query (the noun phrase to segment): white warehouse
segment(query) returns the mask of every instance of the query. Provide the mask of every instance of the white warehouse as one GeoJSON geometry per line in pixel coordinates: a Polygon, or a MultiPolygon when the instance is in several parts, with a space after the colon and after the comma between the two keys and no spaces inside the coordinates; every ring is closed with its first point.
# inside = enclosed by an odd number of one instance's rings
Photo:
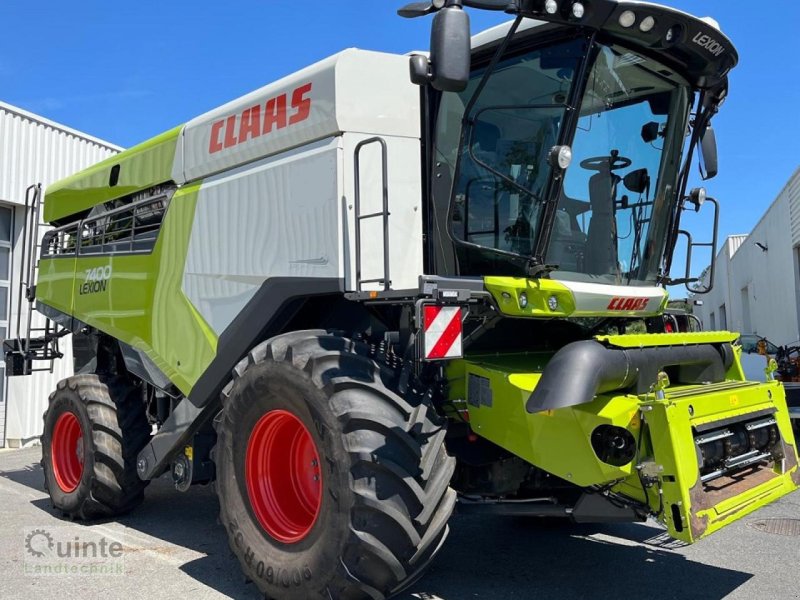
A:
{"type": "MultiPolygon", "coordinates": [[[[45,186],[121,151],[119,147],[4,103],[0,101],[0,338],[15,337],[19,304],[18,300],[21,262],[21,235],[25,212],[24,206],[26,189],[32,184],[41,183],[45,186]]],[[[42,416],[47,404],[48,396],[58,381],[72,374],[71,346],[68,338],[60,344],[66,360],[55,361],[54,373],[44,372],[36,373],[31,377],[7,378],[4,363],[0,362],[0,447],[17,446],[37,438],[41,434],[42,416]]],[[[34,326],[43,326],[35,313],[34,326]]],[[[23,311],[27,310],[27,302],[23,299],[23,311]]]]}
{"type": "Polygon", "coordinates": [[[704,329],[722,329],[757,334],[778,345],[786,345],[800,340],[800,169],[798,169],[749,235],[735,235],[727,238],[717,256],[713,290],[709,294],[695,296],[695,300],[702,300],[703,306],[695,306],[695,314],[701,319],[704,329]]]}

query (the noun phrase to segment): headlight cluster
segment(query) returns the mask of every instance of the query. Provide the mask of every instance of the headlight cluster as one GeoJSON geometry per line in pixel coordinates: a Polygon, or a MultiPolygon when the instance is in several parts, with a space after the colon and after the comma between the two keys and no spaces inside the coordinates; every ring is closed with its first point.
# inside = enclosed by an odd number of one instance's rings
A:
{"type": "Polygon", "coordinates": [[[639,21],[635,12],[631,10],[626,10],[620,14],[618,21],[623,28],[631,28],[638,22],[640,31],[647,33],[651,31],[656,26],[656,19],[652,16],[648,15],[639,21]]]}
{"type": "Polygon", "coordinates": [[[656,19],[652,15],[648,15],[639,20],[636,13],[631,10],[626,10],[620,14],[618,21],[623,28],[632,28],[638,21],[638,29],[644,33],[647,33],[653,30],[656,25],[656,19]]]}
{"type": "MultiPolygon", "coordinates": [[[[620,13],[618,17],[618,25],[624,29],[633,29],[635,26],[641,33],[648,34],[654,31],[656,27],[659,23],[655,16],[638,14],[633,10],[628,9],[620,13]]],[[[663,39],[667,46],[677,43],[681,38],[683,33],[683,28],[681,24],[676,23],[667,28],[663,39]]]]}

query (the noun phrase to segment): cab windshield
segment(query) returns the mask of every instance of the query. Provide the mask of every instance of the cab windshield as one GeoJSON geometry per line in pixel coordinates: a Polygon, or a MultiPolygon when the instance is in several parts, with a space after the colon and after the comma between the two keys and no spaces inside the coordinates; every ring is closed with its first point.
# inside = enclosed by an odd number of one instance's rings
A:
{"type": "Polygon", "coordinates": [[[690,90],[685,80],[656,61],[612,45],[599,46],[580,104],[574,140],[564,139],[564,129],[571,110],[569,102],[580,64],[588,52],[586,39],[576,39],[502,59],[493,71],[465,120],[464,113],[483,76],[483,70],[474,71],[469,87],[460,94],[443,94],[437,122],[436,167],[446,167],[454,181],[447,228],[454,243],[458,274],[527,276],[530,260],[545,229],[550,233],[545,262],[558,267],[551,277],[622,284],[651,283],[658,276],[670,210],[675,198],[681,149],[687,124],[690,90]],[[571,143],[574,157],[561,185],[554,185],[548,154],[554,144],[571,143]],[[543,209],[550,197],[558,206],[546,224],[543,209]]]}
{"type": "Polygon", "coordinates": [[[572,144],[573,160],[565,175],[552,228],[546,262],[559,266],[552,278],[622,284],[653,283],[659,275],[669,219],[670,207],[674,206],[681,152],[689,109],[689,86],[682,77],[653,60],[614,46],[602,47],[591,71],[580,109],[580,117],[572,144]]]}

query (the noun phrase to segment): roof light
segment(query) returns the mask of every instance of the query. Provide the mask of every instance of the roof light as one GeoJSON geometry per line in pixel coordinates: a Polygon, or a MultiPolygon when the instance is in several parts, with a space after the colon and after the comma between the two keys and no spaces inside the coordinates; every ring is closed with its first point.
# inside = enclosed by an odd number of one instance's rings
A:
{"type": "Polygon", "coordinates": [[[584,5],[580,2],[575,2],[572,6],[571,10],[573,18],[578,19],[582,19],[585,13],[585,9],[584,5]]]}
{"type": "Polygon", "coordinates": [[[545,12],[551,15],[558,13],[558,2],[555,0],[546,0],[544,7],[545,12]]]}
{"type": "Polygon", "coordinates": [[[624,28],[630,28],[635,24],[636,20],[636,15],[632,10],[627,10],[620,14],[619,20],[619,24],[624,28]]]}
{"type": "Polygon", "coordinates": [[[647,16],[640,22],[639,28],[642,32],[646,33],[652,30],[656,23],[655,18],[651,16],[647,16]]]}

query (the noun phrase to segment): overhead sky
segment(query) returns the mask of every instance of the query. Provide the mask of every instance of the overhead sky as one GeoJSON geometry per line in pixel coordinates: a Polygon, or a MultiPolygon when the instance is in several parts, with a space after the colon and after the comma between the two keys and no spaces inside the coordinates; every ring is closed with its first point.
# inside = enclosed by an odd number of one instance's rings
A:
{"type": "MultiPolygon", "coordinates": [[[[3,0],[3,32],[0,38],[0,99],[120,145],[131,146],[236,97],[345,48],[354,47],[400,53],[428,47],[430,19],[404,20],[394,14],[401,0],[317,0],[310,2],[283,0],[167,0],[116,1],[3,0]]],[[[720,0],[667,0],[663,3],[700,16],[712,15],[740,50],[740,66],[732,73],[729,98],[715,122],[720,149],[720,176],[704,185],[723,203],[721,234],[748,233],[800,164],[800,64],[797,47],[797,25],[800,21],[800,3],[790,0],[767,3],[720,0]]],[[[503,14],[471,11],[474,32],[507,19],[503,14]]]]}

